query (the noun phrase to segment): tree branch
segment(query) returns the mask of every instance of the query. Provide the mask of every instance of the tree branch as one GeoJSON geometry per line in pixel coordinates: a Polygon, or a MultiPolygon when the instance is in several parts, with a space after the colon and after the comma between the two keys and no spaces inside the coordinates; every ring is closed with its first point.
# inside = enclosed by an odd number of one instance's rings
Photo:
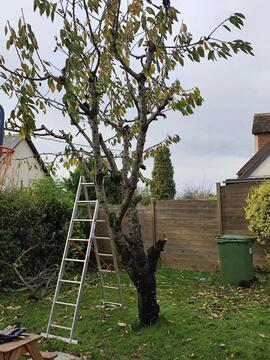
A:
{"type": "Polygon", "coordinates": [[[148,127],[152,121],[157,120],[155,119],[159,116],[165,116],[162,112],[173,98],[173,97],[169,95],[165,97],[161,104],[157,105],[157,110],[151,114],[147,121],[148,127]]]}
{"type": "Polygon", "coordinates": [[[119,177],[119,171],[116,164],[114,157],[111,151],[108,149],[106,144],[101,134],[100,135],[100,144],[103,151],[109,163],[111,170],[113,176],[115,177],[119,177]]]}
{"type": "Polygon", "coordinates": [[[152,271],[155,272],[157,268],[158,261],[160,257],[161,252],[164,250],[164,247],[167,240],[165,239],[163,240],[158,240],[156,244],[150,247],[147,252],[149,265],[152,271]]]}

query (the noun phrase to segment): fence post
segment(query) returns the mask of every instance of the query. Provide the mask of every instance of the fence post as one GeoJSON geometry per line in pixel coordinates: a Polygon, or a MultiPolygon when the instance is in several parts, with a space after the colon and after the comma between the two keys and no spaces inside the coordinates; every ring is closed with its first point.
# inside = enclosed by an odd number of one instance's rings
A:
{"type": "Polygon", "coordinates": [[[152,242],[154,246],[156,243],[156,200],[155,198],[151,198],[151,210],[152,226],[152,242]]]}
{"type": "Polygon", "coordinates": [[[217,202],[218,219],[219,229],[220,235],[224,234],[223,233],[223,230],[222,207],[221,188],[221,187],[220,183],[216,183],[217,202]]]}

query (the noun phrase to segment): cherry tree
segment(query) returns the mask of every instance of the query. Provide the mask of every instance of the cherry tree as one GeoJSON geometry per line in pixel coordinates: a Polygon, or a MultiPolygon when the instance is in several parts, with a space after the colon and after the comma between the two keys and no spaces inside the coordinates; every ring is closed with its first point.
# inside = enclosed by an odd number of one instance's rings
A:
{"type": "MultiPolygon", "coordinates": [[[[239,52],[253,54],[250,43],[241,40],[227,41],[218,39],[216,34],[222,29],[230,31],[232,27],[242,28],[244,16],[238,12],[223,21],[208,34],[194,40],[185,23],[178,23],[179,11],[170,5],[170,1],[146,0],[130,0],[126,2],[118,0],[34,0],[34,10],[51,22],[60,24],[59,33],[55,34],[55,49],[44,57],[42,50],[43,43],[39,42],[31,25],[22,13],[16,29],[8,22],[5,28],[7,38],[6,47],[14,49],[18,62],[14,69],[0,55],[0,66],[1,90],[17,99],[17,105],[11,112],[5,128],[19,131],[21,137],[42,136],[66,141],[65,158],[69,165],[79,160],[87,172],[87,158],[94,158],[96,193],[107,219],[111,236],[115,244],[122,263],[137,290],[139,317],[141,323],[148,325],[156,322],[159,316],[159,307],[156,296],[156,279],[155,274],[160,255],[164,248],[165,240],[161,239],[145,252],[142,235],[136,207],[140,200],[135,191],[141,176],[144,158],[153,155],[156,148],[145,149],[146,137],[158,120],[165,123],[169,110],[178,111],[184,116],[192,114],[195,107],[201,105],[202,98],[198,88],[186,90],[178,79],[172,81],[176,68],[184,67],[185,61],[199,62],[204,58],[208,60],[226,59],[239,52]],[[118,186],[122,199],[118,209],[113,211],[109,206],[104,189],[105,166],[109,169],[112,179],[118,186]],[[36,114],[45,113],[50,108],[57,109],[60,115],[51,129],[45,115],[43,124],[39,125],[36,114]],[[87,143],[88,147],[77,147],[75,133],[66,129],[65,124],[72,125],[78,135],[87,143]],[[122,227],[123,217],[128,219],[129,231],[124,233],[122,227]],[[120,161],[112,150],[116,145],[121,148],[120,161]],[[57,53],[63,65],[54,64],[57,53]],[[110,132],[111,136],[105,137],[110,132]]],[[[165,137],[164,143],[168,145],[179,140],[179,135],[165,137]]]]}

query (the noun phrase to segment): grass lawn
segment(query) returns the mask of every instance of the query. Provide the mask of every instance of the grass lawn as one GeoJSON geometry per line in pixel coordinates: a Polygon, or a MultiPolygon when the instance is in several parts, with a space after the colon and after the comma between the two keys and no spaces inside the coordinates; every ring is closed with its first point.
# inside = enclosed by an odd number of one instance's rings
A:
{"type": "MultiPolygon", "coordinates": [[[[157,324],[148,328],[138,326],[137,316],[136,293],[125,273],[121,275],[125,305],[125,309],[114,308],[106,310],[100,306],[101,291],[97,283],[86,284],[80,311],[80,315],[75,336],[82,343],[78,345],[68,345],[56,340],[44,341],[41,347],[46,349],[64,351],[83,356],[90,360],[106,359],[111,360],[141,360],[160,359],[165,360],[188,359],[243,359],[270,360],[270,275],[259,276],[259,282],[250,289],[242,289],[221,285],[219,275],[214,273],[202,273],[177,270],[169,270],[163,269],[158,271],[158,296],[161,308],[161,318],[157,324]]],[[[8,325],[20,322],[30,332],[40,333],[45,330],[48,318],[52,297],[51,293],[42,302],[31,301],[22,293],[13,293],[8,291],[0,294],[0,329],[8,325]]],[[[67,318],[67,312],[61,314],[62,319],[67,318]]],[[[69,300],[75,294],[69,292],[69,300]]]]}

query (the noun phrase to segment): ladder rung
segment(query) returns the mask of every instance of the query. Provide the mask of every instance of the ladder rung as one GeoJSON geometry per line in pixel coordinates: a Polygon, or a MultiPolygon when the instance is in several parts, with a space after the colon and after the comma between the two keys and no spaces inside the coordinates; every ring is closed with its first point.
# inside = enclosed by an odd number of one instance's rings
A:
{"type": "Polygon", "coordinates": [[[119,288],[117,287],[105,285],[101,286],[104,288],[111,289],[119,290],[119,288]]]}
{"type": "Polygon", "coordinates": [[[45,333],[41,333],[41,336],[45,338],[57,339],[67,343],[74,344],[78,344],[78,341],[76,340],[72,340],[69,338],[67,338],[55,335],[45,333]]]}
{"type": "Polygon", "coordinates": [[[60,305],[71,306],[76,307],[76,304],[63,302],[59,301],[55,301],[55,303],[60,305]]]}
{"type": "Polygon", "coordinates": [[[73,219],[74,222],[80,222],[81,221],[90,222],[94,221],[91,219],[73,219]]]}
{"type": "Polygon", "coordinates": [[[110,237],[105,237],[107,236],[103,237],[105,236],[97,236],[94,238],[102,240],[110,240],[110,237]]]}
{"type": "Polygon", "coordinates": [[[123,305],[121,303],[106,301],[102,301],[103,304],[113,305],[117,305],[122,307],[123,305]]]}
{"type": "Polygon", "coordinates": [[[65,258],[65,261],[81,262],[85,262],[85,260],[77,259],[65,258]]]}
{"type": "Polygon", "coordinates": [[[97,203],[97,200],[79,200],[78,203],[93,203],[93,204],[97,203]]]}
{"type": "Polygon", "coordinates": [[[75,241],[88,242],[91,240],[87,239],[80,239],[70,238],[69,241],[75,241]]]}
{"type": "Polygon", "coordinates": [[[93,183],[82,182],[81,185],[88,186],[95,186],[95,184],[93,183]]]}
{"type": "Polygon", "coordinates": [[[58,328],[68,330],[72,330],[72,328],[64,326],[54,324],[50,324],[50,327],[58,328]]]}
{"type": "Polygon", "coordinates": [[[96,253],[96,255],[103,257],[113,257],[113,254],[105,253],[96,253]]]}
{"type": "Polygon", "coordinates": [[[108,273],[115,273],[115,271],[113,270],[100,269],[99,271],[101,272],[108,273]]]}
{"type": "MultiPolygon", "coordinates": [[[[84,222],[82,221],[87,222],[92,222],[95,220],[91,219],[73,219],[74,222],[84,222]]],[[[94,221],[98,222],[105,222],[105,220],[97,219],[97,220],[94,221]]]]}
{"type": "Polygon", "coordinates": [[[67,280],[61,279],[60,282],[66,283],[81,284],[81,282],[79,281],[71,280],[67,280]]]}

